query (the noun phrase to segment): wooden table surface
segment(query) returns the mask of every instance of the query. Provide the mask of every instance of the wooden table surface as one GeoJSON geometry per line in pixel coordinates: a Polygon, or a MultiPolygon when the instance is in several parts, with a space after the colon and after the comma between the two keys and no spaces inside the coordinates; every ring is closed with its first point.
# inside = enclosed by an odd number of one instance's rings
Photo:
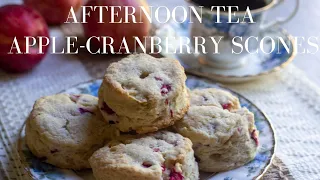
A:
{"type": "MultiPolygon", "coordinates": [[[[291,21],[283,26],[288,32],[294,36],[301,36],[306,37],[315,36],[320,37],[320,22],[318,22],[320,18],[320,0],[299,0],[301,1],[298,13],[291,21]]],[[[316,55],[308,54],[298,54],[294,61],[295,65],[301,69],[307,74],[309,78],[315,82],[320,86],[320,53],[319,51],[316,55]]],[[[288,15],[294,7],[294,0],[285,0],[285,2],[280,6],[269,11],[268,15],[268,19],[272,20],[277,17],[283,17],[288,15]]],[[[171,8],[171,10],[174,6],[185,5],[184,0],[147,0],[150,6],[165,6],[171,8]]],[[[20,0],[0,0],[0,6],[10,3],[20,3],[20,0]]]]}

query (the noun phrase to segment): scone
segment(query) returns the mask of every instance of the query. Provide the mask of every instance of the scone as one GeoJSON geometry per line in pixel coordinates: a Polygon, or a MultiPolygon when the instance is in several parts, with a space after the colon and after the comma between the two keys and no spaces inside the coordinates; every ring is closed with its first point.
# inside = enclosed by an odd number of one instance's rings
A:
{"type": "Polygon", "coordinates": [[[184,70],[177,60],[165,58],[155,58],[149,55],[142,54],[131,55],[118,62],[112,64],[107,68],[100,91],[99,97],[102,101],[100,104],[100,109],[109,109],[116,113],[118,120],[115,125],[123,132],[135,131],[140,134],[144,133],[157,131],[160,129],[173,125],[175,121],[179,120],[183,117],[189,106],[190,102],[188,91],[185,85],[186,77],[184,70]]]}
{"type": "Polygon", "coordinates": [[[90,95],[76,95],[59,94],[55,95],[43,97],[36,101],[28,119],[26,123],[26,141],[29,148],[34,155],[45,160],[46,162],[61,168],[80,169],[90,168],[90,165],[88,161],[89,157],[98,149],[104,146],[108,139],[113,136],[116,136],[117,130],[103,121],[103,118],[98,108],[98,99],[90,95]]]}
{"type": "Polygon", "coordinates": [[[197,89],[190,91],[191,102],[191,106],[214,106],[229,110],[229,111],[236,110],[240,108],[240,103],[238,98],[233,95],[229,92],[222,90],[214,88],[209,88],[205,89],[197,89]]]}
{"type": "Polygon", "coordinates": [[[95,152],[89,160],[95,177],[98,180],[176,180],[195,180],[199,179],[198,165],[195,160],[191,141],[187,138],[175,133],[164,131],[160,131],[156,133],[147,135],[137,139],[129,139],[122,142],[113,142],[95,152]]]}
{"type": "Polygon", "coordinates": [[[245,109],[239,110],[233,113],[215,106],[191,106],[188,111],[183,120],[176,123],[174,127],[181,134],[186,137],[190,138],[193,143],[193,148],[199,164],[199,169],[206,172],[218,172],[230,170],[241,166],[251,161],[255,157],[258,146],[258,132],[255,128],[254,124],[252,123],[254,118],[252,113],[245,109]]]}
{"type": "Polygon", "coordinates": [[[119,122],[117,114],[107,105],[103,99],[103,86],[100,86],[98,93],[98,105],[102,115],[103,115],[104,120],[109,124],[111,125],[113,124],[117,124],[119,122]]]}

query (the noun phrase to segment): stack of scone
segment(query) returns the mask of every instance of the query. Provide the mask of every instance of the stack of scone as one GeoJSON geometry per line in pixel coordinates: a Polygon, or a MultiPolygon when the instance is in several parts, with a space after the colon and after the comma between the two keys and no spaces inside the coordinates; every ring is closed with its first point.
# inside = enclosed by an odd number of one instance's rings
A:
{"type": "Polygon", "coordinates": [[[208,172],[218,172],[233,169],[246,164],[254,158],[258,147],[258,132],[255,127],[253,114],[246,109],[241,107],[238,99],[228,92],[216,89],[188,90],[185,84],[186,78],[183,68],[178,61],[166,58],[154,58],[145,54],[129,56],[120,61],[109,66],[103,79],[98,98],[88,95],[73,95],[61,94],[44,97],[37,100],[26,124],[26,138],[27,144],[33,154],[47,162],[61,168],[80,169],[92,168],[95,178],[101,180],[158,179],[163,180],[194,180],[199,179],[198,163],[200,170],[208,172]]]}

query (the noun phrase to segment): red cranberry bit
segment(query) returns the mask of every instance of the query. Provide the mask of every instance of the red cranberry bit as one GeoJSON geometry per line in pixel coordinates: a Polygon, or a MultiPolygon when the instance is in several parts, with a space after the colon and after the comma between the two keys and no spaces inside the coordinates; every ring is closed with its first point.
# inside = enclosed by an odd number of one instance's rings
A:
{"type": "Polygon", "coordinates": [[[238,127],[237,129],[240,134],[242,132],[242,128],[238,127]]]}
{"type": "Polygon", "coordinates": [[[166,99],[165,102],[166,105],[170,104],[169,103],[168,99],[166,99]]]}
{"type": "Polygon", "coordinates": [[[159,77],[155,77],[155,78],[157,81],[161,81],[163,80],[159,77]]]}
{"type": "Polygon", "coordinates": [[[100,109],[111,115],[116,113],[104,102],[103,103],[103,107],[100,109]]]}
{"type": "Polygon", "coordinates": [[[52,154],[59,152],[59,150],[58,149],[55,149],[50,151],[52,154]]]}
{"type": "Polygon", "coordinates": [[[80,98],[80,95],[72,95],[73,97],[80,98]]]}
{"type": "Polygon", "coordinates": [[[253,130],[251,134],[251,137],[255,142],[257,146],[259,145],[258,134],[256,130],[253,130]]]}
{"type": "Polygon", "coordinates": [[[79,108],[80,113],[82,114],[87,113],[93,114],[95,113],[87,109],[81,108],[79,108]]]}
{"type": "Polygon", "coordinates": [[[173,112],[174,111],[170,110],[170,114],[173,119],[173,112]]]}
{"type": "Polygon", "coordinates": [[[158,148],[154,148],[153,151],[156,152],[160,152],[160,149],[158,148]]]}
{"type": "Polygon", "coordinates": [[[228,104],[224,104],[222,105],[223,109],[225,109],[230,110],[230,109],[232,105],[229,103],[228,104]]]}
{"type": "Polygon", "coordinates": [[[162,172],[163,172],[167,169],[166,168],[164,164],[160,167],[162,168],[162,172]]]}
{"type": "Polygon", "coordinates": [[[184,179],[181,173],[175,171],[175,169],[172,169],[172,170],[169,176],[170,176],[170,179],[168,180],[183,180],[184,179]]]}
{"type": "Polygon", "coordinates": [[[146,168],[148,168],[152,166],[151,164],[147,162],[143,162],[143,164],[142,165],[146,168]]]}
{"type": "Polygon", "coordinates": [[[70,99],[74,102],[78,102],[77,101],[80,97],[80,95],[70,95],[70,99]]]}
{"type": "Polygon", "coordinates": [[[161,88],[161,94],[164,95],[168,94],[171,90],[171,85],[167,84],[163,84],[161,88]]]}

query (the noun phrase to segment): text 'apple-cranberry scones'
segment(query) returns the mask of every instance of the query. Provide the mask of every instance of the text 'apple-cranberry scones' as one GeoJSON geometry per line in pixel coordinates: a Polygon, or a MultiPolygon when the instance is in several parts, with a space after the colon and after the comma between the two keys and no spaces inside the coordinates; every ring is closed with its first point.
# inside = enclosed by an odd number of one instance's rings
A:
{"type": "Polygon", "coordinates": [[[187,138],[175,133],[164,131],[160,131],[153,134],[149,134],[140,138],[111,142],[109,145],[102,148],[95,152],[89,160],[95,177],[98,180],[176,180],[199,180],[199,175],[198,166],[195,160],[191,141],[187,138]]]}
{"type": "Polygon", "coordinates": [[[118,62],[112,64],[107,68],[99,94],[99,106],[105,118],[108,122],[116,125],[123,132],[135,131],[139,134],[156,131],[174,124],[178,120],[180,120],[188,109],[190,101],[188,91],[185,85],[186,77],[183,68],[177,60],[166,58],[155,58],[149,55],[142,54],[131,55],[118,62]]]}
{"type": "Polygon", "coordinates": [[[59,94],[43,97],[36,101],[32,110],[26,123],[26,143],[33,154],[46,162],[61,168],[80,169],[90,168],[90,165],[88,161],[89,157],[98,149],[104,146],[107,141],[117,134],[117,130],[103,121],[103,118],[98,107],[98,100],[96,97],[89,95],[76,95],[59,94]]]}

